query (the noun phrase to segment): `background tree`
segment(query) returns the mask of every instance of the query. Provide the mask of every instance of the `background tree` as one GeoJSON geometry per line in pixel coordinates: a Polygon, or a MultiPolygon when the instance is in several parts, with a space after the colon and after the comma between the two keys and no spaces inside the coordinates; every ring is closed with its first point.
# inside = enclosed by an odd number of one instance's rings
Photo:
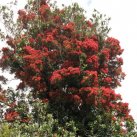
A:
{"type": "MultiPolygon", "coordinates": [[[[120,56],[123,51],[120,46],[120,42],[116,39],[108,36],[109,30],[108,23],[110,19],[108,19],[97,11],[95,10],[91,19],[88,20],[84,15],[84,10],[79,7],[76,3],[71,6],[65,7],[62,9],[57,8],[56,6],[48,1],[39,0],[35,0],[28,3],[23,10],[18,10],[18,18],[14,28],[11,24],[6,24],[6,27],[12,26],[13,30],[6,38],[8,46],[3,48],[2,49],[2,56],[0,62],[0,67],[4,70],[9,70],[15,77],[21,81],[16,91],[9,89],[5,91],[1,89],[1,94],[0,98],[2,107],[7,107],[5,113],[2,108],[1,117],[8,122],[13,129],[19,128],[19,134],[23,136],[63,136],[96,137],[128,137],[135,136],[135,123],[129,112],[128,103],[123,103],[120,95],[115,93],[114,89],[120,85],[120,81],[124,78],[125,75],[122,71],[121,65],[124,63],[120,56]],[[29,89],[30,90],[28,94],[24,92],[29,89]]],[[[5,16],[6,7],[1,7],[1,15],[5,16]]],[[[8,15],[4,20],[11,20],[8,15]]],[[[0,78],[6,81],[4,77],[0,78]]]]}

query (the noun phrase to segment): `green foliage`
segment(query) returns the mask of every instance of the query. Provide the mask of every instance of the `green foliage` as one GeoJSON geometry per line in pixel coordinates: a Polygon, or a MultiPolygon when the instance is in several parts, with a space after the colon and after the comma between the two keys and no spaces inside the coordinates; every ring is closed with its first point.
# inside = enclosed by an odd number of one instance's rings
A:
{"type": "MultiPolygon", "coordinates": [[[[3,137],[46,137],[77,137],[75,136],[82,137],[131,137],[135,137],[136,133],[137,132],[133,132],[133,123],[128,122],[126,123],[131,131],[132,132],[129,132],[125,135],[119,134],[120,129],[121,131],[121,126],[119,122],[117,121],[111,121],[111,114],[106,112],[102,110],[98,110],[91,107],[91,110],[88,112],[83,112],[79,110],[75,111],[72,110],[75,108],[69,108],[65,109],[67,105],[61,105],[59,101],[59,104],[52,104],[51,106],[49,103],[41,102],[41,100],[37,99],[32,99],[32,97],[30,97],[31,99],[29,103],[30,105],[31,103],[31,111],[29,115],[30,120],[25,122],[25,120],[21,122],[17,120],[13,122],[4,122],[0,124],[0,136],[3,137]]],[[[20,104],[16,109],[24,112],[25,115],[26,109],[28,104],[26,104],[22,100],[20,104]],[[23,103],[23,105],[21,108],[21,103],[23,103]]]]}
{"type": "Polygon", "coordinates": [[[48,109],[49,109],[47,104],[40,102],[35,102],[37,103],[33,103],[33,106],[35,111],[34,113],[32,108],[32,113],[30,113],[30,118],[32,119],[28,122],[30,123],[25,123],[21,122],[21,123],[17,121],[9,123],[5,122],[0,124],[0,137],[37,137],[54,137],[54,136],[58,137],[62,136],[63,137],[75,137],[77,128],[74,121],[70,121],[63,123],[63,125],[59,123],[58,119],[54,118],[52,113],[50,113],[48,109]]]}
{"type": "Polygon", "coordinates": [[[0,126],[0,137],[16,137],[14,136],[18,134],[18,129],[11,127],[9,123],[1,123],[0,126]]]}

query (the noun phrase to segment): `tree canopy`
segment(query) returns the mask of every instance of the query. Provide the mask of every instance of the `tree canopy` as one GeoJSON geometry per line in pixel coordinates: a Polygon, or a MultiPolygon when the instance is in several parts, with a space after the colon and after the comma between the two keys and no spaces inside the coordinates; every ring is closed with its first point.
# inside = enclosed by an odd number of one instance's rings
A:
{"type": "MultiPolygon", "coordinates": [[[[3,90],[1,87],[0,98],[1,106],[6,108],[6,110],[1,109],[1,118],[3,122],[2,128],[0,131],[1,135],[3,133],[2,129],[7,130],[8,125],[12,127],[10,131],[6,131],[11,135],[15,136],[12,132],[27,137],[31,136],[42,137],[46,136],[53,137],[119,137],[131,137],[136,135],[135,128],[135,121],[129,113],[128,103],[122,102],[121,95],[116,93],[115,90],[120,84],[125,75],[122,71],[123,60],[121,56],[123,49],[121,49],[120,43],[117,39],[108,36],[110,29],[108,26],[109,18],[95,10],[91,18],[87,19],[84,14],[84,10],[76,3],[70,6],[59,9],[55,3],[50,4],[50,1],[40,0],[34,0],[28,2],[24,9],[18,11],[18,18],[15,23],[11,22],[4,24],[6,28],[12,28],[8,36],[4,37],[7,43],[7,46],[2,48],[2,56],[0,60],[0,66],[3,71],[6,70],[15,75],[15,78],[21,80],[15,92],[11,89],[3,90]],[[25,92],[29,89],[29,93],[25,92]]],[[[5,17],[7,8],[2,5],[1,11],[4,21],[8,21],[11,20],[10,15],[5,17]]],[[[6,82],[5,78],[1,75],[1,81],[6,82]]]]}

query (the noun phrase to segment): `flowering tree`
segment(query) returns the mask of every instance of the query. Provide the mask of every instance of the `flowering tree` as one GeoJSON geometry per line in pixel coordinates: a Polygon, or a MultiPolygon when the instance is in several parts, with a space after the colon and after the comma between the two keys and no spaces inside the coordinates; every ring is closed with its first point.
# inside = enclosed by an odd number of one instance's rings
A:
{"type": "MultiPolygon", "coordinates": [[[[27,132],[25,136],[70,136],[89,137],[91,136],[100,137],[104,136],[109,137],[126,137],[133,136],[136,134],[134,130],[135,126],[134,120],[129,114],[128,103],[123,103],[120,95],[115,93],[114,89],[120,85],[120,81],[124,78],[125,75],[122,71],[121,65],[124,63],[120,56],[123,51],[120,46],[120,42],[116,39],[108,36],[109,29],[108,24],[109,19],[107,19],[96,11],[93,15],[92,19],[85,19],[84,12],[77,4],[59,9],[54,5],[44,0],[35,0],[30,2],[29,2],[25,9],[18,11],[18,17],[14,33],[11,32],[6,38],[8,46],[3,48],[2,49],[2,56],[0,62],[0,66],[2,70],[9,70],[15,77],[21,81],[18,86],[16,91],[8,90],[1,90],[0,95],[1,106],[8,106],[4,113],[2,108],[1,116],[4,120],[12,124],[13,128],[19,127],[20,133],[27,132]],[[30,91],[28,95],[24,93],[27,87],[30,91]],[[35,128],[29,127],[30,123],[35,125],[35,128]]],[[[6,81],[6,79],[1,75],[2,80],[6,81]]]]}

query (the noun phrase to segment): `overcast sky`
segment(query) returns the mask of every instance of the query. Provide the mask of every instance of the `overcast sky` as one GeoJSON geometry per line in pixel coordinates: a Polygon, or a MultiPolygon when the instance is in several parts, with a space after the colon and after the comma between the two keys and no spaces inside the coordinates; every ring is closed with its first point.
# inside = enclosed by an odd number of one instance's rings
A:
{"type": "MultiPolygon", "coordinates": [[[[68,5],[74,2],[78,2],[80,6],[84,8],[87,12],[87,15],[89,18],[92,13],[93,9],[97,9],[100,13],[106,14],[109,17],[111,17],[110,26],[112,29],[109,35],[118,39],[121,43],[122,48],[124,48],[124,52],[122,56],[124,60],[123,70],[124,70],[127,75],[125,79],[122,83],[122,87],[118,88],[117,92],[121,93],[124,100],[125,101],[129,103],[131,109],[131,113],[136,121],[137,121],[137,79],[136,81],[137,75],[137,7],[136,0],[67,0],[57,0],[57,3],[60,7],[62,3],[63,4],[68,5]]],[[[19,8],[23,8],[24,3],[28,0],[18,0],[19,4],[19,8]]],[[[6,3],[11,1],[13,0],[1,0],[1,3],[6,3]]]]}

